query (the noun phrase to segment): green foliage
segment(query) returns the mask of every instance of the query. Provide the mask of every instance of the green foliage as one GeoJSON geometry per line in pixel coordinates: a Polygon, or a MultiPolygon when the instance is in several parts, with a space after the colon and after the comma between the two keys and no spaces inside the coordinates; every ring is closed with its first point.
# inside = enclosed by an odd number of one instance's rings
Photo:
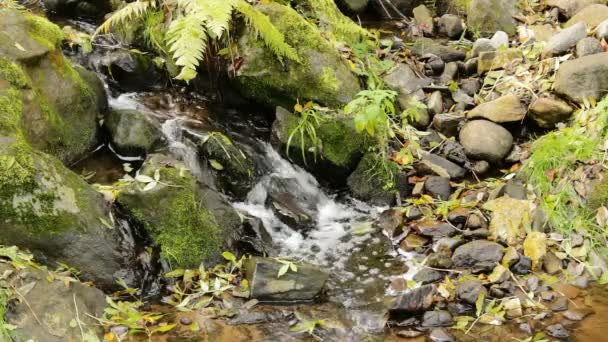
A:
{"type": "Polygon", "coordinates": [[[109,328],[121,325],[129,327],[129,335],[145,334],[150,337],[158,333],[163,333],[172,330],[177,324],[162,324],[156,325],[163,316],[161,313],[148,312],[141,310],[144,302],[138,301],[134,302],[120,301],[114,301],[111,297],[106,297],[106,301],[109,306],[104,309],[103,317],[100,321],[104,326],[109,328]]]}
{"type": "Polygon", "coordinates": [[[297,262],[288,259],[282,258],[273,258],[278,262],[282,264],[282,265],[277,274],[277,278],[279,278],[284,275],[289,271],[296,272],[298,271],[297,264],[297,262]]]}
{"type": "Polygon", "coordinates": [[[366,131],[371,136],[376,136],[376,132],[382,135],[389,134],[390,130],[391,117],[395,115],[395,111],[394,102],[397,96],[396,91],[386,90],[363,90],[357,94],[355,99],[345,106],[344,111],[347,114],[354,113],[355,127],[358,132],[366,131]]]}
{"type": "Polygon", "coordinates": [[[312,147],[310,149],[314,156],[314,161],[316,162],[317,153],[319,148],[320,141],[317,133],[317,129],[323,120],[323,118],[319,112],[324,109],[323,108],[316,106],[311,101],[302,106],[297,103],[294,108],[296,113],[299,113],[300,117],[298,120],[297,124],[290,133],[286,146],[286,154],[288,158],[291,145],[293,141],[294,137],[298,137],[300,144],[300,149],[302,154],[302,158],[305,164],[307,163],[306,155],[308,151],[307,151],[306,146],[308,142],[312,143],[312,147]]]}
{"type": "Polygon", "coordinates": [[[294,312],[296,316],[300,322],[292,327],[291,326],[290,331],[295,332],[302,333],[306,332],[310,335],[314,335],[315,329],[322,327],[326,325],[326,321],[321,319],[310,319],[305,317],[298,312],[294,312]]]}
{"type": "Polygon", "coordinates": [[[197,69],[201,61],[205,58],[210,42],[216,42],[220,43],[226,40],[233,14],[235,11],[241,14],[248,26],[254,29],[256,33],[270,50],[280,59],[284,58],[300,63],[300,58],[295,50],[285,42],[285,37],[270,21],[268,17],[256,9],[245,0],[139,0],[128,4],[116,11],[97,29],[96,33],[109,31],[114,28],[126,25],[136,20],[143,20],[144,27],[143,34],[147,45],[157,51],[164,52],[166,43],[168,52],[172,55],[176,66],[180,67],[180,71],[176,78],[187,82],[197,77],[197,69]],[[162,23],[169,22],[167,27],[164,31],[162,23]]]}
{"type": "Polygon", "coordinates": [[[91,53],[93,49],[91,40],[91,36],[85,33],[76,30],[70,26],[64,26],[62,29],[64,38],[67,42],[70,47],[76,46],[80,46],[85,54],[91,53]]]}

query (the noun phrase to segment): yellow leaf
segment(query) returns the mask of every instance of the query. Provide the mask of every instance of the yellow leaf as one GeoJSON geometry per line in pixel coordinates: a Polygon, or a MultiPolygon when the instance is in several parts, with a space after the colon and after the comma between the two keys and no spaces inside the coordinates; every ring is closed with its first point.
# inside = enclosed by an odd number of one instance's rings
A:
{"type": "Polygon", "coordinates": [[[302,105],[298,103],[294,106],[294,110],[299,113],[303,112],[304,109],[302,105]]]}
{"type": "Polygon", "coordinates": [[[532,232],[527,235],[523,245],[524,249],[524,255],[528,257],[532,260],[532,266],[535,270],[540,264],[542,260],[546,253],[547,248],[546,239],[546,234],[541,232],[532,232]]]}
{"type": "Polygon", "coordinates": [[[115,335],[111,332],[104,334],[104,341],[106,341],[110,342],[115,341],[115,335]]]}

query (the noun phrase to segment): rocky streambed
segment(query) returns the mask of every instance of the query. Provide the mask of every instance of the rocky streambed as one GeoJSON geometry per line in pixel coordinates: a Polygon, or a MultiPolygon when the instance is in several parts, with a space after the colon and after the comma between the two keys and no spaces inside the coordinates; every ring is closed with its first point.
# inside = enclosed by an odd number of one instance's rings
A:
{"type": "Polygon", "coordinates": [[[527,341],[600,340],[608,322],[604,283],[608,282],[605,248],[608,213],[605,183],[606,47],[608,8],[602,1],[549,1],[542,3],[485,0],[424,2],[419,1],[337,1],[306,1],[297,4],[255,3],[302,56],[303,64],[280,63],[241,26],[235,33],[235,53],[225,65],[229,77],[202,74],[189,85],[174,82],[157,57],[143,50],[141,26],[87,40],[111,4],[48,2],[45,10],[63,30],[40,15],[0,3],[0,339],[52,341],[200,340],[204,341],[397,340],[465,341],[482,339],[527,341]],[[389,95],[391,105],[357,112],[351,102],[377,90],[389,95]],[[386,120],[389,133],[382,140],[382,120],[370,126],[379,111],[395,107],[386,120]],[[368,32],[339,12],[364,18],[368,32]]]}

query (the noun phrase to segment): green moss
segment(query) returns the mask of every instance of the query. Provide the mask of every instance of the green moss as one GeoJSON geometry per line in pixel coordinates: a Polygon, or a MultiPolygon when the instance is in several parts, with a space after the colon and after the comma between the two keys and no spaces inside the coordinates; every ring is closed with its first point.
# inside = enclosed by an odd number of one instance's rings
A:
{"type": "Polygon", "coordinates": [[[60,48],[63,37],[63,32],[58,26],[52,23],[45,18],[37,15],[27,13],[25,16],[28,23],[28,31],[31,37],[39,43],[47,47],[51,50],[54,50],[60,48]]]}
{"type": "Polygon", "coordinates": [[[306,0],[305,3],[311,9],[314,19],[318,20],[318,24],[321,30],[333,34],[335,39],[352,45],[366,38],[370,34],[364,29],[349,18],[343,15],[333,0],[306,0]]]}
{"type": "Polygon", "coordinates": [[[0,93],[0,133],[8,135],[16,134],[21,132],[20,123],[23,110],[23,105],[20,91],[12,87],[5,90],[4,94],[0,93]]]}
{"type": "Polygon", "coordinates": [[[21,68],[16,64],[12,62],[5,58],[0,58],[0,78],[5,80],[14,87],[21,89],[29,86],[29,80],[21,68]]]}

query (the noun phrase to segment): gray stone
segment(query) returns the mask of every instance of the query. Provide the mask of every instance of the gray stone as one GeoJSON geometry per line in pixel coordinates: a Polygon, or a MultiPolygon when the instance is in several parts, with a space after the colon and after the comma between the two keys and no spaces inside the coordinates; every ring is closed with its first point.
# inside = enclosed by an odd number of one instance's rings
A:
{"type": "Polygon", "coordinates": [[[425,268],[416,273],[416,274],[413,278],[413,280],[424,285],[434,283],[439,281],[443,279],[447,273],[427,268],[425,268]]]}
{"type": "Polygon", "coordinates": [[[469,304],[475,304],[480,295],[487,294],[487,290],[479,279],[473,278],[462,281],[458,281],[456,287],[456,293],[458,297],[461,300],[469,304]]]}
{"type": "Polygon", "coordinates": [[[490,39],[486,38],[478,38],[473,44],[473,46],[471,50],[471,57],[477,57],[483,52],[488,52],[495,51],[497,48],[495,44],[490,39]]]}
{"type": "Polygon", "coordinates": [[[532,268],[532,261],[529,257],[525,256],[520,256],[518,260],[511,268],[511,269],[515,274],[524,275],[529,274],[532,268]]]}
{"type": "Polygon", "coordinates": [[[439,20],[438,25],[440,34],[441,33],[452,39],[456,39],[460,37],[464,31],[464,26],[462,20],[459,16],[451,14],[444,14],[439,20]]]}
{"type": "Polygon", "coordinates": [[[447,137],[455,137],[458,133],[458,129],[461,123],[464,122],[465,118],[462,114],[454,113],[448,113],[444,114],[438,114],[433,117],[432,126],[436,130],[447,137]]]}
{"type": "Polygon", "coordinates": [[[586,37],[579,41],[576,46],[576,56],[580,58],[585,56],[604,52],[604,49],[601,44],[600,41],[593,37],[586,37]]]}
{"type": "Polygon", "coordinates": [[[285,265],[272,258],[253,257],[245,263],[246,277],[249,281],[251,292],[251,297],[264,301],[309,301],[318,296],[323,289],[328,278],[328,274],[322,271],[318,266],[303,262],[297,262],[297,272],[289,270],[279,278],[277,273],[285,265]]]}
{"type": "Polygon", "coordinates": [[[414,43],[411,49],[413,54],[420,57],[430,53],[439,57],[445,62],[451,62],[455,61],[464,60],[466,56],[465,52],[452,46],[444,45],[446,43],[444,41],[431,39],[432,38],[418,38],[414,43]]]}
{"type": "Polygon", "coordinates": [[[448,223],[433,220],[429,219],[426,219],[419,222],[416,222],[414,228],[419,235],[427,237],[433,237],[437,238],[450,236],[455,234],[457,231],[453,226],[448,223]]]}
{"type": "Polygon", "coordinates": [[[427,35],[433,35],[434,31],[434,23],[432,13],[425,5],[421,5],[413,9],[413,13],[414,19],[419,28],[427,35]]]}
{"type": "Polygon", "coordinates": [[[458,73],[459,67],[457,62],[450,62],[445,65],[445,66],[444,70],[439,80],[442,83],[447,85],[448,84],[456,79],[458,73]]]}
{"type": "Polygon", "coordinates": [[[594,313],[594,311],[590,309],[580,308],[582,309],[572,309],[568,310],[563,314],[566,319],[573,321],[581,321],[586,317],[594,313]]]}
{"type": "Polygon", "coordinates": [[[606,19],[599,24],[596,30],[596,36],[598,39],[608,41],[608,19],[606,19]]]}
{"type": "Polygon", "coordinates": [[[435,115],[443,112],[444,107],[443,106],[443,100],[441,91],[436,91],[431,94],[431,95],[428,100],[428,104],[427,105],[429,112],[431,115],[435,115]]]}
{"type": "Polygon", "coordinates": [[[147,118],[145,114],[136,110],[112,110],[106,117],[104,121],[104,125],[109,131],[111,138],[111,145],[119,154],[127,156],[138,156],[150,151],[156,143],[160,140],[161,136],[160,129],[147,118]]]}
{"type": "Polygon", "coordinates": [[[497,49],[500,48],[509,48],[509,36],[506,32],[502,31],[497,31],[492,37],[490,40],[497,49]]]}
{"type": "Polygon", "coordinates": [[[508,34],[515,34],[516,28],[516,22],[514,18],[517,12],[517,1],[511,0],[470,0],[467,12],[467,26],[474,32],[481,34],[491,34],[499,30],[505,31],[508,34]]]}
{"type": "Polygon", "coordinates": [[[570,117],[574,110],[569,104],[562,100],[554,97],[539,97],[529,106],[529,116],[539,127],[546,128],[553,128],[557,123],[565,121],[570,117]]]}
{"type": "Polygon", "coordinates": [[[490,170],[490,165],[487,161],[483,160],[479,160],[472,163],[474,164],[471,167],[472,171],[477,175],[482,175],[486,173],[490,170]]]}
{"type": "Polygon", "coordinates": [[[579,11],[585,7],[592,4],[596,4],[605,3],[605,0],[547,0],[546,2],[548,6],[554,7],[559,9],[560,13],[567,18],[571,18],[573,16],[579,11]]]}
{"type": "Polygon", "coordinates": [[[430,85],[431,81],[430,79],[420,77],[413,71],[409,65],[402,63],[400,63],[383,78],[386,86],[392,90],[397,91],[401,95],[411,95],[425,86],[430,85]]]}
{"type": "Polygon", "coordinates": [[[522,104],[518,96],[511,94],[509,94],[492,101],[486,102],[477,106],[467,114],[467,118],[473,119],[476,118],[483,118],[497,123],[518,122],[522,121],[527,113],[526,109],[522,104]]]}
{"type": "Polygon", "coordinates": [[[478,78],[467,78],[469,79],[464,79],[460,81],[460,89],[468,95],[473,96],[478,93],[481,87],[481,86],[480,82],[478,78]]]}
{"type": "Polygon", "coordinates": [[[585,23],[588,28],[593,28],[600,24],[604,20],[608,19],[608,6],[601,4],[592,4],[583,8],[576,13],[564,26],[569,27],[581,22],[585,23]]]}
{"type": "Polygon", "coordinates": [[[453,336],[444,328],[434,328],[429,335],[429,338],[431,342],[453,342],[455,341],[453,336]]]}
{"type": "Polygon", "coordinates": [[[480,75],[487,71],[503,69],[512,64],[523,59],[523,55],[521,50],[516,48],[512,48],[508,49],[504,49],[493,51],[489,51],[480,53],[477,65],[477,71],[480,75]]]}
{"type": "Polygon", "coordinates": [[[545,332],[550,336],[556,338],[562,339],[566,339],[570,337],[570,333],[568,331],[563,325],[558,323],[559,324],[554,324],[549,326],[545,328],[545,332]]]}
{"type": "Polygon", "coordinates": [[[396,192],[394,187],[387,188],[387,183],[394,180],[391,178],[398,176],[399,170],[395,163],[389,164],[391,175],[386,173],[381,175],[370,175],[369,170],[373,170],[378,165],[380,157],[375,153],[370,152],[363,157],[355,170],[347,179],[347,184],[350,191],[356,198],[364,201],[368,201],[377,205],[390,205],[395,201],[396,192]]]}
{"type": "Polygon", "coordinates": [[[418,288],[412,289],[406,293],[401,295],[396,298],[389,308],[390,311],[398,313],[416,313],[425,311],[431,308],[434,302],[434,296],[436,292],[436,287],[430,284],[428,285],[424,285],[418,288]]]}
{"type": "Polygon", "coordinates": [[[598,100],[608,93],[608,54],[603,53],[591,55],[568,61],[560,65],[560,67],[556,75],[554,86],[555,92],[568,98],[574,101],[580,102],[591,97],[598,100]]]}
{"type": "Polygon", "coordinates": [[[418,174],[425,175],[435,175],[446,178],[451,179],[459,179],[465,176],[466,170],[458,165],[448,160],[437,155],[425,152],[419,162],[415,164],[415,168],[418,174]]]}
{"type": "Polygon", "coordinates": [[[512,147],[513,141],[512,135],[504,128],[490,121],[484,120],[474,120],[467,123],[460,132],[459,137],[460,142],[465,149],[467,156],[471,158],[485,160],[489,162],[498,162],[508,155],[512,147]]]}
{"type": "Polygon", "coordinates": [[[426,191],[433,197],[443,201],[447,201],[452,193],[451,186],[448,178],[437,176],[432,176],[426,179],[424,186],[426,191]]]}
{"type": "Polygon", "coordinates": [[[463,245],[456,249],[452,257],[455,267],[472,267],[482,263],[491,263],[493,264],[498,263],[502,260],[503,252],[503,246],[497,243],[485,240],[476,240],[463,245]]]}
{"type": "Polygon", "coordinates": [[[565,53],[570,49],[576,46],[579,41],[586,37],[586,31],[587,29],[584,23],[580,22],[570,27],[564,29],[552,37],[545,46],[543,52],[543,56],[549,57],[561,55],[565,53]]]}
{"type": "Polygon", "coordinates": [[[444,327],[448,327],[453,325],[453,321],[452,316],[448,311],[440,310],[434,311],[428,311],[424,313],[422,320],[421,326],[427,328],[444,327]]]}

